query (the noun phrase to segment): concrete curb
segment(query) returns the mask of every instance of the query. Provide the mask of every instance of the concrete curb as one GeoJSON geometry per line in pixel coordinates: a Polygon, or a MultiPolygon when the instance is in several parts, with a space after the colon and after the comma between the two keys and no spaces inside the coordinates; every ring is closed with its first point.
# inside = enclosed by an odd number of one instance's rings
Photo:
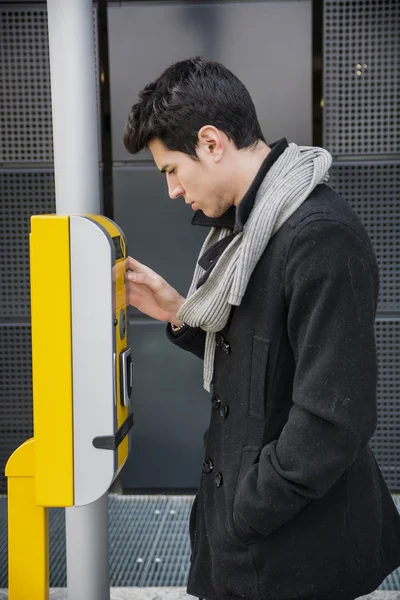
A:
{"type": "MultiPolygon", "coordinates": [[[[188,595],[185,587],[148,587],[124,588],[120,587],[118,588],[111,588],[110,600],[193,600],[194,596],[188,595]]],[[[400,591],[384,591],[378,590],[371,594],[361,597],[356,600],[400,600],[400,591]]],[[[50,600],[68,600],[67,592],[67,588],[52,588],[50,591],[50,600]]],[[[0,600],[6,600],[8,597],[8,592],[5,588],[0,591],[0,600]]]]}

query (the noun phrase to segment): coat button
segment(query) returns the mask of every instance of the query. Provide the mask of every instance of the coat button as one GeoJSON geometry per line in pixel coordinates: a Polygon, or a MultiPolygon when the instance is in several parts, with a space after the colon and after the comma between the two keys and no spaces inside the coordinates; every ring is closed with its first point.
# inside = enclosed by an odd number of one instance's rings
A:
{"type": "Polygon", "coordinates": [[[231,348],[229,344],[230,343],[224,342],[222,345],[223,352],[228,355],[231,353],[231,348]]]}
{"type": "Polygon", "coordinates": [[[221,401],[218,395],[213,395],[211,401],[213,410],[217,410],[219,409],[221,405],[221,401]]]}
{"type": "Polygon", "coordinates": [[[211,460],[211,459],[209,460],[205,460],[203,463],[203,473],[208,474],[213,470],[213,464],[211,460]]]}
{"type": "Polygon", "coordinates": [[[229,409],[228,405],[221,405],[220,410],[220,414],[221,418],[226,418],[228,416],[229,410],[229,409]]]}
{"type": "Polygon", "coordinates": [[[224,341],[225,341],[223,336],[220,332],[216,333],[216,344],[218,347],[221,346],[224,341]]]}
{"type": "Polygon", "coordinates": [[[217,487],[220,487],[222,484],[222,474],[218,472],[215,476],[215,483],[217,487]]]}
{"type": "Polygon", "coordinates": [[[227,355],[231,353],[231,347],[224,337],[219,331],[217,334],[216,332],[216,343],[217,347],[221,347],[223,351],[227,355]]]}

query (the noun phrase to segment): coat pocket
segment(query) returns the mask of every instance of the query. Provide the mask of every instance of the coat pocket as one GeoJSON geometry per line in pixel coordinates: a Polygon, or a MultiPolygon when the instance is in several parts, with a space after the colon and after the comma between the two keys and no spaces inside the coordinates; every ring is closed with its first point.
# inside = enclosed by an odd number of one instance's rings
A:
{"type": "MultiPolygon", "coordinates": [[[[234,495],[232,521],[234,531],[237,538],[243,543],[247,543],[247,532],[243,530],[243,526],[240,525],[245,517],[245,515],[239,515],[239,520],[237,517],[240,510],[240,496],[247,493],[245,487],[243,490],[243,481],[251,467],[258,461],[261,450],[261,448],[256,446],[247,446],[243,448],[242,452],[240,468],[234,495]]],[[[249,531],[254,535],[254,531],[249,527],[249,531]]]]}
{"type": "Polygon", "coordinates": [[[265,390],[270,343],[269,341],[258,336],[254,336],[253,339],[252,354],[251,373],[249,397],[249,415],[261,419],[265,419],[265,404],[266,406],[265,390]]]}

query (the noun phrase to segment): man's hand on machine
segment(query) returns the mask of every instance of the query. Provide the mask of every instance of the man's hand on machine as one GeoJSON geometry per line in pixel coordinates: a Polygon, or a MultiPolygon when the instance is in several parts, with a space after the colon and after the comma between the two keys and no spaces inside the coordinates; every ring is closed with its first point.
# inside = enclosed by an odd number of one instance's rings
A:
{"type": "Polygon", "coordinates": [[[177,312],[186,299],[183,297],[158,274],[146,266],[129,256],[128,260],[127,282],[129,303],[136,308],[147,315],[157,320],[169,322],[177,326],[183,323],[176,318],[177,312]]]}

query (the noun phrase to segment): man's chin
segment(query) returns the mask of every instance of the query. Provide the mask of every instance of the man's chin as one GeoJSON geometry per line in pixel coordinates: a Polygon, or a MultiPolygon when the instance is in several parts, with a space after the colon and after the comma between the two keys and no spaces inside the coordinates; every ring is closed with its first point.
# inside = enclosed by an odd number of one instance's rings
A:
{"type": "Polygon", "coordinates": [[[226,210],[220,209],[201,209],[201,210],[206,217],[211,218],[218,218],[225,214],[226,210]]]}

